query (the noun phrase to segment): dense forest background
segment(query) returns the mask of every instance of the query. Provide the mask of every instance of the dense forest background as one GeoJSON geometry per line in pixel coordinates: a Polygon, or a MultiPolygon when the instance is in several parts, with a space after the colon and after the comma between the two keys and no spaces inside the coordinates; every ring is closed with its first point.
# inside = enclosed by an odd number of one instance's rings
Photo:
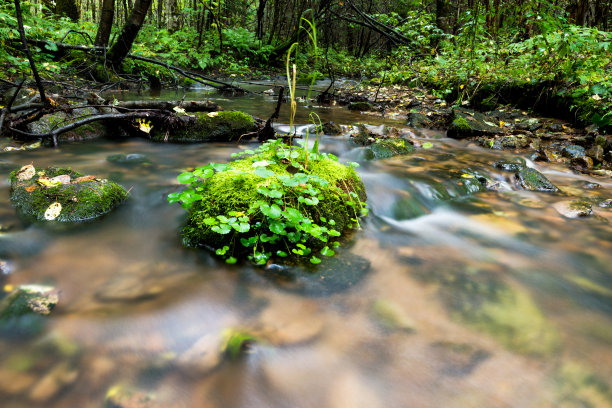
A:
{"type": "MultiPolygon", "coordinates": [[[[291,45],[297,42],[300,46],[296,56],[302,79],[350,77],[374,84],[398,84],[427,87],[442,98],[459,102],[479,96],[482,104],[504,102],[487,100],[502,91],[511,100],[513,93],[556,95],[576,118],[604,126],[612,123],[612,36],[609,31],[612,24],[612,0],[518,0],[412,1],[346,0],[76,0],[21,1],[26,35],[43,76],[74,75],[109,83],[128,79],[177,85],[181,81],[174,72],[127,55],[156,59],[177,67],[230,78],[255,77],[265,78],[283,71],[284,58],[291,45]]],[[[6,80],[30,74],[30,68],[20,38],[15,10],[16,2],[2,0],[0,4],[0,63],[6,80]]]]}

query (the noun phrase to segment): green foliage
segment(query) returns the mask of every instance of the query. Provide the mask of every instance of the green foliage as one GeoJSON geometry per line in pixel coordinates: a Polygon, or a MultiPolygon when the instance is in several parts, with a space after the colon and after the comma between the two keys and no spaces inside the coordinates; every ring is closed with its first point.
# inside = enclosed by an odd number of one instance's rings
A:
{"type": "Polygon", "coordinates": [[[281,140],[266,142],[255,151],[249,150],[233,155],[239,159],[228,165],[212,163],[178,175],[179,182],[190,185],[185,191],[169,194],[169,203],[179,203],[190,212],[191,218],[183,232],[192,245],[215,245],[215,253],[225,258],[226,262],[233,263],[242,255],[246,255],[251,262],[257,265],[263,265],[272,257],[307,257],[313,264],[320,261],[317,255],[332,256],[335,252],[329,248],[345,229],[359,227],[359,217],[367,214],[364,199],[363,186],[353,169],[337,162],[335,156],[284,145],[281,140]]]}

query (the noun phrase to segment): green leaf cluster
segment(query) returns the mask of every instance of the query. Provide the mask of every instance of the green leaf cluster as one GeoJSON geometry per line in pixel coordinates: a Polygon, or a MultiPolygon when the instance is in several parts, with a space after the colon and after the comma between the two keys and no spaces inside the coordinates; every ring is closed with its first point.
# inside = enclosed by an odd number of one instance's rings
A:
{"type": "Polygon", "coordinates": [[[315,264],[321,261],[320,256],[333,256],[335,247],[339,246],[339,239],[344,231],[359,227],[359,218],[367,214],[363,184],[352,167],[338,162],[335,156],[286,145],[280,140],[267,142],[257,149],[233,154],[238,159],[229,164],[213,163],[179,174],[178,181],[189,186],[186,190],[168,195],[169,203],[178,203],[189,212],[188,221],[183,230],[184,239],[188,245],[211,247],[229,263],[234,263],[244,256],[256,265],[263,265],[272,257],[282,258],[291,257],[304,258],[315,264]]]}

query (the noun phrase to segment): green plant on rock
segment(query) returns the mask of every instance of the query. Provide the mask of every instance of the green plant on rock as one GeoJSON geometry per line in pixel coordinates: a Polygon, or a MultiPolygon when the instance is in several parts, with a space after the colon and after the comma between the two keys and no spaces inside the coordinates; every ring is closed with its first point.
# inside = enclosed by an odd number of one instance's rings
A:
{"type": "Polygon", "coordinates": [[[301,148],[289,147],[280,140],[266,142],[257,149],[233,154],[238,159],[229,164],[212,163],[178,175],[178,181],[191,187],[186,190],[170,194],[168,198],[170,203],[179,202],[189,213],[187,222],[182,232],[185,244],[192,246],[208,246],[229,263],[235,263],[243,255],[256,265],[263,265],[272,257],[284,258],[288,257],[305,258],[314,264],[321,263],[321,256],[333,256],[341,233],[359,227],[359,217],[367,215],[364,186],[352,166],[339,163],[335,156],[301,148]]]}

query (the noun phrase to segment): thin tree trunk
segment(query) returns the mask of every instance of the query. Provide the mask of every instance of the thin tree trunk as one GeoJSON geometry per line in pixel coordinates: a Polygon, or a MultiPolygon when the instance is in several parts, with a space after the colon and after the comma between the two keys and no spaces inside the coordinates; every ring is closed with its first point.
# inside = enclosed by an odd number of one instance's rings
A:
{"type": "Polygon", "coordinates": [[[108,53],[108,58],[115,67],[118,67],[123,61],[129,52],[136,37],[145,19],[148,10],[151,4],[152,0],[136,0],[134,7],[122,30],[121,34],[108,53]]]}
{"type": "Polygon", "coordinates": [[[46,104],[47,102],[44,88],[36,67],[33,60],[27,41],[25,34],[23,23],[21,8],[19,0],[14,0],[16,17],[17,17],[18,29],[23,46],[25,52],[30,64],[35,81],[39,90],[40,97],[43,104],[46,104]]]}
{"type": "Polygon", "coordinates": [[[98,28],[97,34],[95,40],[94,45],[104,47],[108,46],[110,36],[113,22],[115,9],[115,0],[103,0],[101,14],[100,22],[98,28]]]}

